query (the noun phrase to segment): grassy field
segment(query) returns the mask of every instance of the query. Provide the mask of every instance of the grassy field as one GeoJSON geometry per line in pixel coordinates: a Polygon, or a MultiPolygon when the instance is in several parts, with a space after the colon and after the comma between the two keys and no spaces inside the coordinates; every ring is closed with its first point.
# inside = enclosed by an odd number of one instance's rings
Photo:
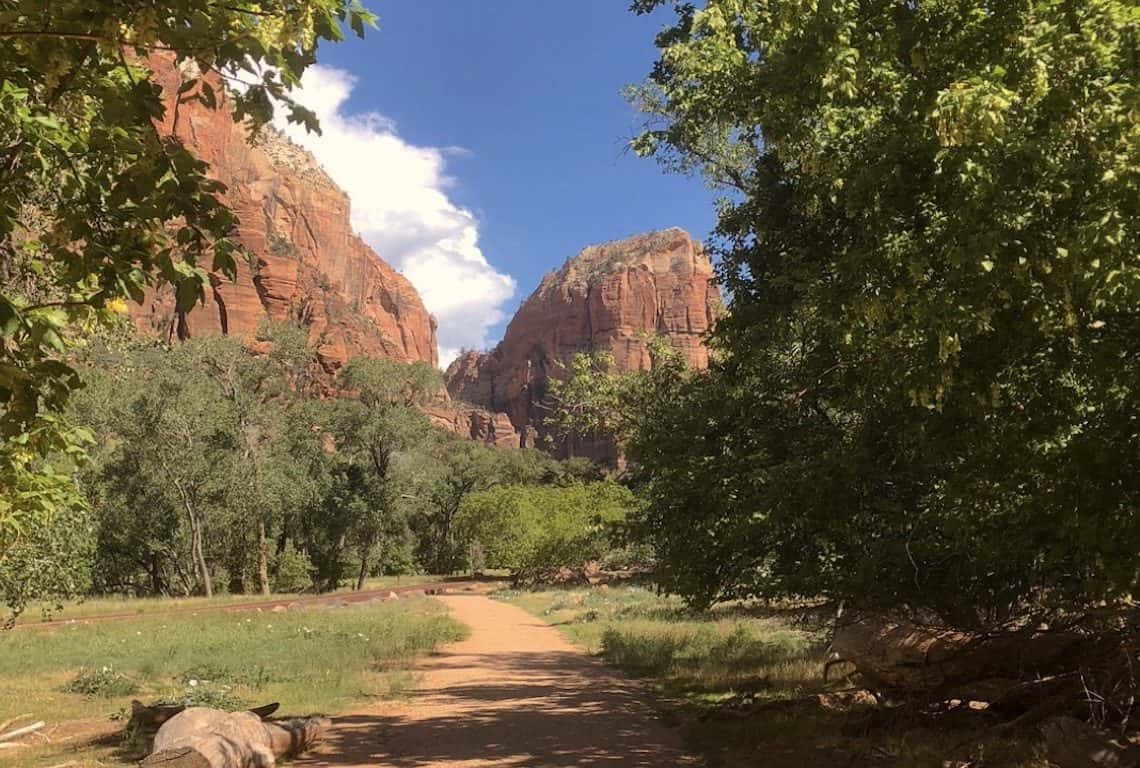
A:
{"type": "Polygon", "coordinates": [[[975,723],[934,722],[921,717],[872,722],[873,700],[852,690],[849,682],[824,683],[823,674],[826,652],[823,635],[801,620],[804,614],[746,605],[727,605],[702,613],[689,612],[680,601],[637,587],[499,592],[498,596],[522,607],[558,628],[572,641],[630,675],[645,679],[660,695],[665,716],[679,725],[692,748],[704,754],[713,768],[790,768],[877,765],[909,768],[1043,768],[1048,764],[1034,758],[1032,743],[987,737],[975,723]]]}
{"type": "MultiPolygon", "coordinates": [[[[0,632],[0,722],[21,715],[49,722],[48,735],[82,733],[85,722],[93,733],[108,733],[108,720],[127,714],[131,699],[181,701],[229,709],[280,701],[282,715],[335,714],[357,700],[401,695],[412,683],[410,664],[414,657],[466,634],[466,629],[446,616],[443,607],[430,600],[414,599],[378,605],[257,613],[155,616],[102,624],[64,626],[53,630],[0,632]]],[[[73,758],[83,765],[130,764],[132,756],[118,751],[117,737],[90,750],[61,744],[67,739],[55,738],[56,743],[30,750],[0,752],[0,766],[49,765],[73,758]]]]}
{"type": "MultiPolygon", "coordinates": [[[[259,594],[217,595],[211,598],[199,597],[157,597],[153,598],[109,597],[93,598],[65,604],[61,609],[55,609],[47,613],[33,607],[17,620],[16,624],[33,624],[45,619],[58,620],[76,620],[103,616],[129,614],[139,615],[212,609],[271,600],[293,600],[306,596],[295,593],[277,593],[267,596],[259,594]]],[[[409,585],[435,583],[445,580],[445,576],[421,575],[378,577],[366,580],[364,590],[386,589],[409,585]]],[[[354,585],[344,587],[331,594],[354,591],[354,585]]]]}

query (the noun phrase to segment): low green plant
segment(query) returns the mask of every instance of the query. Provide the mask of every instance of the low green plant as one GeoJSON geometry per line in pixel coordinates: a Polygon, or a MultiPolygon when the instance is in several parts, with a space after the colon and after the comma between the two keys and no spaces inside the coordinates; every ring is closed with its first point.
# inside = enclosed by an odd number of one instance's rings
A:
{"type": "Polygon", "coordinates": [[[463,502],[455,523],[461,539],[469,545],[477,542],[486,567],[510,569],[517,579],[524,581],[536,580],[564,566],[581,567],[588,561],[600,559],[615,546],[616,528],[636,504],[629,490],[612,481],[554,486],[511,485],[498,487],[469,495],[463,502]]]}
{"type": "Polygon", "coordinates": [[[675,633],[641,633],[624,630],[612,626],[605,629],[602,636],[602,648],[601,655],[610,663],[617,667],[635,674],[649,676],[659,676],[667,674],[673,670],[678,653],[685,647],[685,640],[675,633]]]}
{"type": "Polygon", "coordinates": [[[173,697],[172,703],[182,704],[188,707],[205,707],[230,711],[235,711],[247,708],[249,703],[242,698],[233,693],[232,688],[228,686],[219,686],[199,683],[189,684],[177,695],[173,697]]]}
{"type": "Polygon", "coordinates": [[[403,675],[417,655],[431,651],[439,644],[462,638],[467,630],[447,616],[442,606],[430,600],[408,600],[382,605],[291,611],[280,613],[215,613],[145,616],[131,620],[90,624],[71,624],[51,630],[20,630],[0,634],[0,720],[25,713],[53,721],[100,716],[128,704],[131,698],[180,702],[226,708],[277,701],[285,712],[332,714],[363,698],[386,695],[405,686],[403,682],[389,683],[391,675],[403,675]]]}
{"type": "Polygon", "coordinates": [[[295,549],[292,542],[288,542],[285,547],[276,557],[274,561],[275,570],[273,582],[273,590],[278,593],[299,592],[306,591],[312,587],[315,568],[308,555],[295,549]]]}
{"type": "Polygon", "coordinates": [[[132,695],[138,692],[139,688],[136,682],[129,677],[116,671],[111,666],[105,666],[98,668],[81,670],[79,674],[64,687],[65,692],[79,694],[89,698],[101,698],[108,699],[132,695]]]}
{"type": "Polygon", "coordinates": [[[645,587],[629,586],[605,589],[504,591],[497,594],[498,598],[513,602],[557,626],[569,638],[628,674],[655,679],[667,695],[705,704],[764,688],[772,697],[821,688],[823,655],[818,635],[779,618],[759,615],[746,606],[730,605],[707,611],[692,611],[679,598],[660,595],[645,587]]]}

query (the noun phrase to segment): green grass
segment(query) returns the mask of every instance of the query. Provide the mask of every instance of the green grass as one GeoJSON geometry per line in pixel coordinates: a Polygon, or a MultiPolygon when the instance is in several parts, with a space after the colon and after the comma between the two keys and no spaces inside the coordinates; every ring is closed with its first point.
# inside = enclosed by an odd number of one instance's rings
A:
{"type": "MultiPolygon", "coordinates": [[[[44,619],[61,620],[74,620],[128,614],[143,616],[151,614],[213,609],[274,600],[290,601],[309,596],[295,593],[277,593],[267,596],[259,594],[217,595],[211,598],[199,597],[101,597],[66,603],[61,609],[51,611],[46,615],[40,610],[32,608],[18,620],[19,624],[37,623],[44,619]]],[[[366,580],[365,590],[385,589],[418,584],[427,584],[441,582],[447,577],[431,575],[380,576],[366,580]]],[[[354,591],[354,584],[337,589],[334,594],[354,591]]]]}
{"type": "Polygon", "coordinates": [[[736,605],[698,614],[688,610],[678,598],[660,596],[640,586],[609,589],[502,592],[498,595],[549,621],[572,641],[630,675],[652,679],[663,694],[695,703],[711,703],[742,695],[768,697],[795,695],[821,687],[824,656],[820,637],[804,629],[792,627],[782,619],[753,615],[736,605]]]}
{"type": "Polygon", "coordinates": [[[975,725],[948,728],[919,718],[864,730],[853,727],[867,711],[851,705],[824,706],[816,698],[848,683],[824,684],[823,673],[826,651],[823,633],[808,629],[802,615],[745,604],[725,605],[706,612],[692,613],[676,598],[659,596],[647,588],[627,587],[500,592],[496,595],[525,609],[553,625],[575,643],[633,677],[642,678],[658,692],[663,715],[680,727],[692,749],[703,754],[712,768],[835,766],[878,764],[911,768],[940,768],[970,764],[998,768],[1040,768],[1031,740],[993,739],[975,725]],[[985,761],[967,762],[984,750],[985,761]]]}
{"type": "MultiPolygon", "coordinates": [[[[0,640],[0,722],[23,714],[55,725],[63,721],[100,721],[126,714],[132,697],[150,703],[159,700],[229,708],[281,702],[280,715],[335,714],[362,700],[404,696],[414,683],[410,668],[414,657],[466,635],[467,629],[450,618],[440,604],[423,598],[385,604],[258,613],[212,613],[149,617],[105,623],[64,625],[59,628],[3,632],[0,640]]],[[[59,752],[41,749],[35,752],[19,750],[20,762],[14,753],[0,753],[0,765],[25,765],[60,756],[59,752]]]]}

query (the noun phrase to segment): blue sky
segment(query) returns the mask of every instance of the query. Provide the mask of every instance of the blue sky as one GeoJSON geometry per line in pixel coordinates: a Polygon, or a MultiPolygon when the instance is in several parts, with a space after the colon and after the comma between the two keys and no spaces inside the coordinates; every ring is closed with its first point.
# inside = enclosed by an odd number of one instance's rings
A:
{"type": "Polygon", "coordinates": [[[310,148],[353,199],[355,226],[380,255],[408,274],[440,321],[441,356],[447,358],[461,346],[494,345],[514,310],[545,274],[587,245],[676,225],[703,239],[714,224],[713,196],[700,180],[666,174],[655,163],[626,153],[625,146],[642,121],[620,94],[625,85],[642,79],[655,61],[654,34],[670,20],[666,12],[647,18],[629,13],[626,0],[587,0],[573,4],[548,0],[373,0],[365,4],[380,15],[380,28],[363,40],[322,48],[319,70],[306,80],[300,98],[315,108],[327,129],[320,139],[289,134],[310,148]]]}

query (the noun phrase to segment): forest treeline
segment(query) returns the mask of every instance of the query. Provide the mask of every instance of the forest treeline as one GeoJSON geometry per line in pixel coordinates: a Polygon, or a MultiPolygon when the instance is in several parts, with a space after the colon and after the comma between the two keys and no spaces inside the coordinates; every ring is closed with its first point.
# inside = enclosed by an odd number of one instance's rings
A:
{"type": "Polygon", "coordinates": [[[126,320],[121,333],[106,335],[88,345],[73,363],[86,384],[72,399],[69,421],[95,437],[87,460],[72,465],[81,495],[78,502],[14,547],[0,568],[0,591],[15,611],[32,601],[96,594],[177,595],[336,589],[379,574],[450,573],[466,569],[501,568],[530,573],[597,558],[612,548],[610,524],[622,521],[634,502],[626,489],[602,478],[599,468],[584,460],[556,461],[536,450],[503,450],[479,444],[432,426],[419,407],[442,394],[441,374],[429,365],[360,358],[345,365],[333,385],[319,370],[305,327],[264,323],[255,342],[257,353],[230,337],[214,336],[168,345],[134,337],[126,320]]]}

